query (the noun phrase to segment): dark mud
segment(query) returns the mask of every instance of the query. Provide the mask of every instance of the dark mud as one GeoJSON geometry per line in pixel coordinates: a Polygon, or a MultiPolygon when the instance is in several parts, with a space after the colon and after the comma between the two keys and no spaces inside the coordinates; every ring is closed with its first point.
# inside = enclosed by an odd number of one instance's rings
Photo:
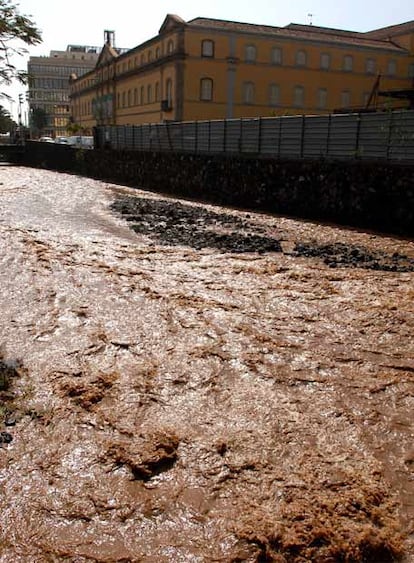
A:
{"type": "Polygon", "coordinates": [[[179,201],[74,176],[16,167],[2,171],[0,190],[0,337],[4,382],[0,434],[0,563],[96,563],[313,562],[381,563],[414,561],[414,451],[413,447],[414,371],[414,324],[413,241],[179,201]]]}

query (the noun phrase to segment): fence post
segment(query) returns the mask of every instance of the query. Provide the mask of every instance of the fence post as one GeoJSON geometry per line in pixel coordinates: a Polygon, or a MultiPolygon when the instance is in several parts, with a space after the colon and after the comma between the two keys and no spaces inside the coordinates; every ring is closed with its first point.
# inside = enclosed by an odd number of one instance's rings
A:
{"type": "Polygon", "coordinates": [[[326,142],[326,157],[330,156],[329,155],[330,149],[330,142],[331,126],[331,122],[332,116],[330,113],[328,116],[328,128],[326,142]]]}
{"type": "Polygon", "coordinates": [[[390,111],[390,117],[388,127],[388,132],[387,145],[386,156],[387,162],[390,158],[390,154],[392,139],[393,119],[393,113],[394,112],[390,111]]]}
{"type": "Polygon", "coordinates": [[[258,154],[261,154],[262,142],[262,119],[263,118],[259,117],[259,127],[258,144],[258,154]]]}
{"type": "Polygon", "coordinates": [[[283,118],[281,117],[279,117],[279,137],[278,142],[279,140],[278,151],[278,157],[280,160],[281,152],[282,134],[282,128],[283,118]]]}
{"type": "Polygon", "coordinates": [[[304,159],[303,158],[304,148],[304,143],[305,127],[305,123],[306,117],[303,113],[301,123],[301,139],[300,154],[300,158],[304,159]]]}
{"type": "Polygon", "coordinates": [[[360,135],[361,119],[361,115],[362,114],[358,113],[357,130],[356,134],[355,153],[355,158],[358,158],[359,144],[360,135]]]}

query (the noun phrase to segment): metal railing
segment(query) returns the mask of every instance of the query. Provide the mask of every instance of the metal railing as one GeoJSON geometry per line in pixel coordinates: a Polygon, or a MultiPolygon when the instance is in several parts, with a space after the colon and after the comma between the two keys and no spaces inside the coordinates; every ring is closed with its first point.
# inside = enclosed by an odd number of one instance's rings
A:
{"type": "Polygon", "coordinates": [[[329,158],[334,159],[374,159],[410,162],[414,162],[414,110],[371,113],[341,114],[232,119],[220,120],[148,124],[137,126],[101,126],[96,129],[96,146],[111,148],[117,150],[126,150],[205,154],[251,155],[274,158],[311,159],[329,158]]]}

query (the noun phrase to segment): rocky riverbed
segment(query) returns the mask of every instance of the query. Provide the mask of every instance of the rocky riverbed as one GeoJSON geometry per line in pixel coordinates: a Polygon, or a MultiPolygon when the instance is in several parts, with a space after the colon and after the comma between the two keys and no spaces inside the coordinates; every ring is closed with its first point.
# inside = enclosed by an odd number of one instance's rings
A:
{"type": "Polygon", "coordinates": [[[0,167],[0,563],[65,561],[74,563],[103,562],[361,562],[414,561],[414,484],[413,413],[414,399],[413,297],[414,242],[389,236],[177,200],[142,191],[70,175],[16,167],[0,167]]]}

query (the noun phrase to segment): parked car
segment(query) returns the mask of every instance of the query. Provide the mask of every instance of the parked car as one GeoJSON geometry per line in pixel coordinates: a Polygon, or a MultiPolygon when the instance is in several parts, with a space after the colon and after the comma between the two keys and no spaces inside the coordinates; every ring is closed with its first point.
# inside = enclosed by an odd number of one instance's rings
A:
{"type": "Polygon", "coordinates": [[[70,136],[72,137],[68,137],[68,144],[73,147],[76,148],[93,149],[94,147],[94,141],[93,136],[70,136]]]}
{"type": "Polygon", "coordinates": [[[57,144],[63,144],[67,145],[69,144],[68,137],[59,136],[61,137],[56,137],[54,142],[57,144]]]}
{"type": "Polygon", "coordinates": [[[41,136],[39,139],[40,142],[44,142],[53,143],[54,141],[52,137],[48,136],[41,136]]]}

